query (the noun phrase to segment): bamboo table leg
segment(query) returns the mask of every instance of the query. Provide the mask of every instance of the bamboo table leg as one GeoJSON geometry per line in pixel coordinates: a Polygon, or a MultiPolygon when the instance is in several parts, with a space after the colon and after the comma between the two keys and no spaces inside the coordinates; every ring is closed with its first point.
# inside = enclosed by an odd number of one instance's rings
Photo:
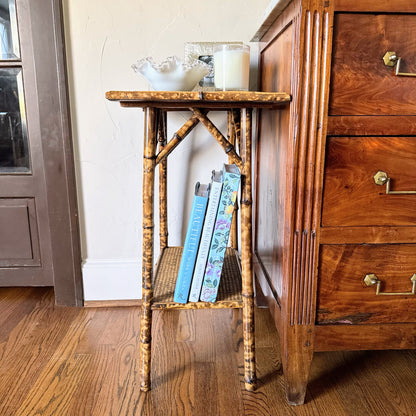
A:
{"type": "MultiPolygon", "coordinates": [[[[160,215],[159,213],[160,228],[159,232],[160,240],[160,247],[161,253],[168,245],[168,239],[167,216],[167,158],[164,158],[159,164],[159,207],[160,215]]],[[[166,111],[161,110],[159,117],[158,135],[159,147],[159,152],[163,150],[167,143],[167,115],[166,111]]]]}
{"type": "MultiPolygon", "coordinates": [[[[227,111],[227,137],[229,142],[235,147],[238,140],[239,143],[239,137],[237,140],[237,135],[239,135],[239,117],[237,116],[238,112],[232,109],[227,111]],[[236,125],[238,121],[238,126],[236,125]]],[[[237,222],[238,212],[238,203],[236,200],[233,214],[230,233],[230,244],[234,249],[238,250],[238,226],[237,222]]],[[[233,163],[232,159],[229,157],[229,163],[233,163]]]]}
{"type": "Polygon", "coordinates": [[[153,264],[154,221],[154,191],[155,169],[155,157],[157,134],[157,111],[153,108],[145,108],[144,154],[143,155],[143,245],[142,286],[143,290],[142,295],[142,307],[140,337],[141,388],[142,392],[150,390],[151,350],[151,331],[152,315],[151,306],[153,294],[152,286],[153,264]]]}
{"type": "Polygon", "coordinates": [[[252,117],[252,109],[243,109],[241,119],[242,130],[240,151],[243,164],[243,174],[241,178],[241,251],[242,273],[243,321],[245,387],[248,390],[254,390],[256,382],[255,348],[254,325],[254,301],[253,278],[252,255],[252,186],[251,169],[252,125],[251,121],[252,117]]]}

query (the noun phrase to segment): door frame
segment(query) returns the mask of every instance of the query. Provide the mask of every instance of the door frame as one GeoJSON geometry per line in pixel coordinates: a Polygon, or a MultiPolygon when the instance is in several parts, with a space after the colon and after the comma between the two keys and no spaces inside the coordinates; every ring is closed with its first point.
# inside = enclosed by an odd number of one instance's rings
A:
{"type": "Polygon", "coordinates": [[[81,255],[74,159],[69,100],[64,33],[62,0],[31,0],[26,3],[30,14],[31,27],[36,29],[32,33],[36,83],[38,90],[38,103],[46,184],[46,192],[50,229],[54,282],[55,304],[65,306],[83,306],[83,290],[81,264],[81,255]],[[52,136],[57,140],[49,140],[52,136]]]}

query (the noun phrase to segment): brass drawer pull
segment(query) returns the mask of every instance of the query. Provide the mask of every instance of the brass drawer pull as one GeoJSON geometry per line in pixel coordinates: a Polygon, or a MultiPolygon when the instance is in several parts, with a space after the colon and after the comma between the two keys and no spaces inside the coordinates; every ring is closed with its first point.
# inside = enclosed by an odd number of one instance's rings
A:
{"type": "Polygon", "coordinates": [[[414,295],[416,294],[416,274],[413,274],[411,278],[410,279],[412,283],[412,291],[410,292],[380,292],[380,288],[381,282],[375,274],[368,274],[364,277],[364,281],[367,286],[371,286],[376,284],[376,295],[399,295],[403,296],[414,295]]]}
{"type": "Polygon", "coordinates": [[[390,179],[392,178],[389,178],[387,173],[383,171],[379,171],[373,176],[375,184],[379,185],[381,186],[385,184],[386,186],[386,194],[416,194],[416,191],[391,191],[390,188],[390,179]]]}
{"type": "Polygon", "coordinates": [[[392,68],[395,64],[396,66],[396,70],[395,72],[396,76],[405,76],[416,77],[416,73],[408,73],[400,72],[401,57],[397,57],[396,52],[390,51],[389,51],[384,55],[383,60],[386,66],[391,66],[392,68]]]}

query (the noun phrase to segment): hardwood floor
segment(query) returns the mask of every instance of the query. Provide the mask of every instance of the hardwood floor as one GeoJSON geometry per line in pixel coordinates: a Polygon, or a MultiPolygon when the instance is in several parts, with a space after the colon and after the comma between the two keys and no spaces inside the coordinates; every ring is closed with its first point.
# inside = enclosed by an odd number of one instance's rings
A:
{"type": "Polygon", "coordinates": [[[276,331],[267,309],[256,310],[256,331],[257,363],[260,386],[256,392],[245,392],[242,376],[243,370],[241,315],[231,310],[170,311],[154,313],[152,377],[153,387],[151,392],[144,394],[139,391],[138,368],[138,353],[139,307],[110,308],[72,308],[54,307],[52,289],[35,289],[1,288],[0,293],[0,416],[46,415],[63,416],[199,415],[203,416],[284,415],[386,415],[416,415],[416,351],[379,351],[328,353],[315,353],[305,405],[294,408],[286,404],[276,331]]]}

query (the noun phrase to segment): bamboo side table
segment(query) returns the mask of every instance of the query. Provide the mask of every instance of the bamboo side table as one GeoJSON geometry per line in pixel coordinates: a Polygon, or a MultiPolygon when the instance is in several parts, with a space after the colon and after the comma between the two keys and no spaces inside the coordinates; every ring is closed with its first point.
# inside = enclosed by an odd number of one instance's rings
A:
{"type": "Polygon", "coordinates": [[[244,367],[245,389],[254,390],[256,381],[254,327],[254,303],[252,257],[252,173],[251,169],[252,127],[252,108],[278,108],[290,102],[290,95],[283,93],[244,92],[229,91],[222,92],[175,92],[110,91],[105,94],[108,100],[119,101],[122,107],[142,107],[145,113],[143,168],[143,253],[142,282],[143,292],[140,337],[141,391],[150,391],[152,309],[243,308],[244,367]],[[241,270],[236,252],[237,242],[236,219],[231,231],[231,248],[227,249],[218,296],[216,303],[198,302],[180,304],[173,302],[173,294],[182,251],[182,247],[168,247],[167,210],[167,157],[198,123],[201,123],[222,147],[228,156],[229,163],[235,163],[241,172],[241,270]],[[160,254],[155,271],[153,266],[154,224],[154,199],[155,169],[159,165],[160,254]],[[171,140],[167,143],[167,111],[189,110],[191,115],[187,122],[174,134],[171,140]],[[227,111],[228,126],[227,139],[206,115],[211,110],[227,111]]]}

